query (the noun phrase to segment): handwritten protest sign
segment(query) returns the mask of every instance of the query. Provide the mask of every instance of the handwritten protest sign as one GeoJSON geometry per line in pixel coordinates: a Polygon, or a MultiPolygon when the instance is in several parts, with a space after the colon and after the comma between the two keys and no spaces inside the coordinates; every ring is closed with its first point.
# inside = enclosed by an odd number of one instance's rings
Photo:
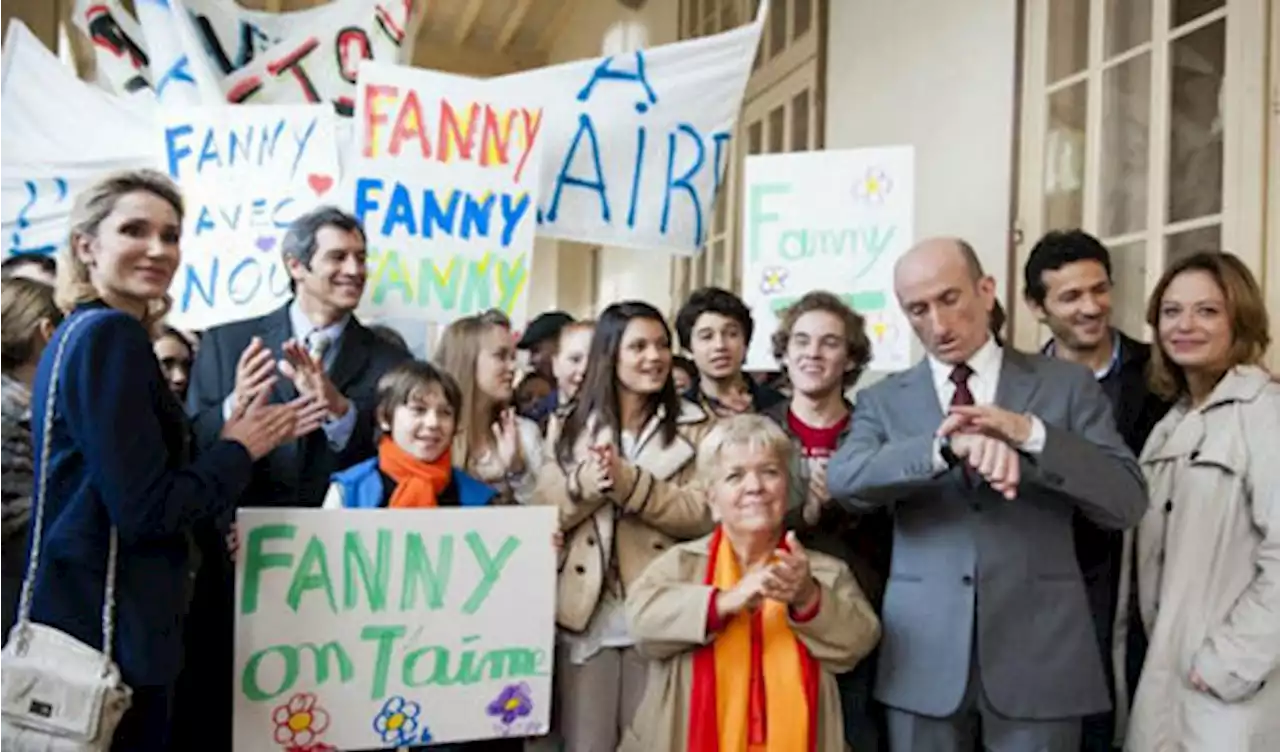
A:
{"type": "Polygon", "coordinates": [[[290,294],[290,277],[281,259],[281,241],[292,220],[319,205],[337,202],[338,158],[331,109],[321,106],[283,105],[252,107],[159,108],[163,168],[182,188],[186,202],[182,268],[177,272],[171,291],[175,305],[168,318],[176,327],[196,329],[261,315],[282,304],[290,294]]]}
{"type": "Polygon", "coordinates": [[[354,157],[348,181],[355,214],[365,225],[369,247],[369,275],[364,304],[371,316],[413,315],[440,323],[495,307],[517,320],[524,320],[530,264],[533,247],[543,111],[513,96],[491,97],[486,86],[464,78],[371,62],[361,66],[355,129],[354,157]]]}
{"type": "Polygon", "coordinates": [[[331,102],[341,114],[350,115],[355,107],[352,100],[359,63],[365,59],[395,62],[407,61],[425,0],[344,0],[284,14],[250,10],[218,0],[134,0],[140,12],[137,19],[116,0],[77,0],[72,16],[77,26],[94,42],[96,64],[110,89],[120,93],[148,93],[165,102],[211,104],[204,89],[195,86],[202,73],[210,76],[218,95],[234,103],[303,104],[331,102]]]}
{"type": "Polygon", "coordinates": [[[550,716],[556,570],[552,536],[558,521],[550,506],[500,509],[366,510],[240,510],[237,524],[242,543],[237,563],[234,740],[236,750],[350,750],[547,733],[550,716]]]}
{"type": "Polygon", "coordinates": [[[598,59],[578,61],[503,77],[492,81],[503,91],[537,98],[546,112],[544,153],[539,192],[539,235],[562,239],[683,254],[695,254],[704,243],[727,160],[731,158],[729,146],[769,4],[763,1],[755,23],[721,34],[598,59]]]}
{"type": "Polygon", "coordinates": [[[747,368],[769,370],[778,366],[770,351],[770,335],[777,327],[778,313],[807,292],[822,289],[839,295],[867,320],[867,331],[873,346],[872,371],[893,371],[909,367],[911,332],[893,292],[893,264],[912,244],[914,207],[913,152],[911,146],[748,156],[744,172],[743,300],[753,309],[757,330],[747,356],[747,368]]]}

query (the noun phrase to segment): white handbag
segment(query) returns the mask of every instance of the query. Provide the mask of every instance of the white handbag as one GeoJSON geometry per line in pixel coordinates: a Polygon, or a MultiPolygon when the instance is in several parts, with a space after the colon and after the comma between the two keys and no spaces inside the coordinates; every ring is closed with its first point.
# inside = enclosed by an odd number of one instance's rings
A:
{"type": "Polygon", "coordinates": [[[114,620],[114,592],[118,543],[117,530],[111,527],[102,618],[102,652],[55,628],[30,621],[33,587],[39,564],[56,390],[65,346],[75,328],[86,316],[81,316],[70,322],[56,350],[45,407],[40,476],[36,491],[30,560],[23,584],[17,621],[0,656],[0,672],[3,676],[0,697],[0,741],[5,752],[108,752],[117,726],[131,704],[132,693],[111,656],[114,620]]]}

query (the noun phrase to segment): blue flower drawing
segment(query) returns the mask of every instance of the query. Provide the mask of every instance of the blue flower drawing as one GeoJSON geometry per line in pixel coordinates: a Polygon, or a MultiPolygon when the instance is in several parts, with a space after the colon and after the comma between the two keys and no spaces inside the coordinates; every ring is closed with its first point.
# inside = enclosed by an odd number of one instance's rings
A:
{"type": "Polygon", "coordinates": [[[487,714],[501,719],[502,723],[509,726],[519,718],[530,715],[533,708],[533,701],[531,695],[531,689],[527,683],[521,683],[508,685],[503,689],[499,696],[488,705],[487,714]]]}
{"type": "MultiPolygon", "coordinates": [[[[400,696],[393,696],[387,700],[373,720],[373,729],[383,743],[406,744],[418,741],[421,708],[418,703],[406,700],[400,696]]],[[[429,737],[429,731],[425,731],[424,735],[429,737]]]]}

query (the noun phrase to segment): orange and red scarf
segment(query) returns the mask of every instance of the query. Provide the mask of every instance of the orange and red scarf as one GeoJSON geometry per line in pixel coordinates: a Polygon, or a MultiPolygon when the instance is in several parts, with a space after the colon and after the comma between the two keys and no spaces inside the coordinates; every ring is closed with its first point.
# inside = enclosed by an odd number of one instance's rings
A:
{"type": "Polygon", "coordinates": [[[451,453],[448,449],[433,462],[425,462],[411,455],[400,447],[389,437],[383,437],[378,448],[378,468],[397,483],[389,502],[389,508],[435,508],[438,504],[438,496],[448,486],[452,476],[451,453]]]}
{"type": "MultiPolygon", "coordinates": [[[[694,652],[689,718],[688,752],[814,752],[817,747],[817,725],[819,666],[806,647],[796,637],[789,624],[786,604],[766,600],[758,610],[736,614],[713,640],[694,652]]],[[[722,592],[730,590],[742,577],[738,560],[720,526],[710,538],[708,564],[704,582],[722,592]]]]}

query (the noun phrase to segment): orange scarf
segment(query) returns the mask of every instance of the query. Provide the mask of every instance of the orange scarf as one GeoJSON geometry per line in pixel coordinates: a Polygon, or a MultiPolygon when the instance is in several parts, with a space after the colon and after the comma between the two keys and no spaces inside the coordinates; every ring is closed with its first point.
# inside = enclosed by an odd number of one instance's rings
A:
{"type": "MultiPolygon", "coordinates": [[[[689,722],[688,752],[813,752],[817,743],[817,715],[819,666],[788,625],[787,605],[767,599],[757,611],[736,614],[710,644],[698,648],[694,655],[689,722]]],[[[708,567],[705,582],[723,592],[735,587],[741,576],[737,558],[719,526],[710,539],[708,567]]]]}
{"type": "Polygon", "coordinates": [[[389,502],[389,508],[433,508],[437,506],[437,497],[449,485],[452,476],[451,453],[448,449],[435,461],[428,463],[414,457],[401,448],[389,437],[383,437],[378,448],[378,468],[397,483],[389,502]]]}

